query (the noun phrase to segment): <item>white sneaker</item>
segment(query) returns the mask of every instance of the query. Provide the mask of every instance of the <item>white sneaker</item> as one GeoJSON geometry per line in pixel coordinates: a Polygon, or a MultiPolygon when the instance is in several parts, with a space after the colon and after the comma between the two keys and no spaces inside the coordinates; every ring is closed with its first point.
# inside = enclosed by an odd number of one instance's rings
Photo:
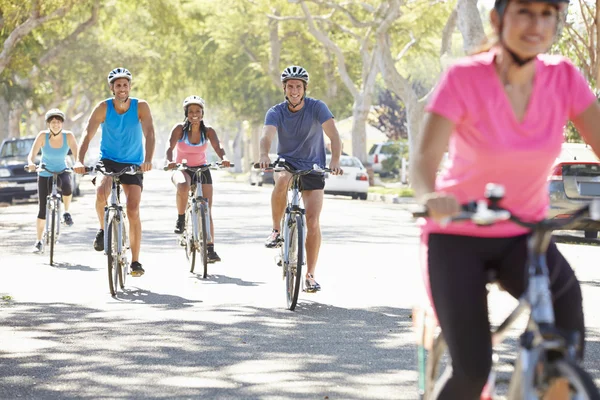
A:
{"type": "Polygon", "coordinates": [[[38,254],[42,252],[43,246],[42,242],[41,241],[37,241],[34,246],[32,252],[38,254]]]}

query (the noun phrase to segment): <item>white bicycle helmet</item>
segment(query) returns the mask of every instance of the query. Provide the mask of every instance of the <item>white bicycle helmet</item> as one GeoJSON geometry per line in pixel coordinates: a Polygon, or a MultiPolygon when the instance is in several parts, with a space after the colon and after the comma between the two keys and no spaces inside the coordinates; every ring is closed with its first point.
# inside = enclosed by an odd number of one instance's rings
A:
{"type": "Polygon", "coordinates": [[[285,68],[281,75],[281,82],[285,82],[291,79],[297,79],[302,81],[308,84],[309,80],[309,75],[307,71],[303,67],[299,66],[290,66],[285,68]]]}
{"type": "Polygon", "coordinates": [[[50,118],[55,117],[60,117],[64,123],[65,119],[65,114],[59,109],[58,109],[54,108],[56,109],[51,109],[45,113],[45,121],[48,122],[50,118]]]}
{"type": "Polygon", "coordinates": [[[205,105],[205,104],[204,100],[200,97],[195,95],[191,95],[186,98],[183,102],[182,106],[185,111],[189,105],[195,104],[201,106],[204,111],[205,105]]]}
{"type": "Polygon", "coordinates": [[[116,79],[123,78],[125,78],[128,79],[130,83],[132,80],[132,75],[129,70],[128,70],[124,68],[118,67],[109,72],[107,79],[109,85],[113,83],[116,79]]]}

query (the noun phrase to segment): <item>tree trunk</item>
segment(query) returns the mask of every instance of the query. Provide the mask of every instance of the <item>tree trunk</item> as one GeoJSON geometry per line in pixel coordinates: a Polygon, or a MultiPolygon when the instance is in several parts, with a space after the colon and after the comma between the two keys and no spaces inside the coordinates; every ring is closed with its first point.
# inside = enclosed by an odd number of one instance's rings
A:
{"type": "Polygon", "coordinates": [[[458,26],[463,38],[463,50],[468,54],[476,49],[485,42],[486,38],[480,14],[477,6],[478,0],[458,0],[457,6],[458,18],[458,26]]]}
{"type": "Polygon", "coordinates": [[[234,165],[234,170],[237,174],[242,172],[242,163],[244,143],[244,131],[242,122],[238,122],[237,129],[237,133],[233,143],[234,161],[235,167],[234,165]]]}
{"type": "Polygon", "coordinates": [[[8,119],[10,108],[9,104],[6,98],[0,95],[0,143],[5,139],[9,137],[9,132],[8,125],[9,127],[8,119]]]}
{"type": "Polygon", "coordinates": [[[368,116],[371,104],[371,100],[368,95],[362,95],[354,101],[353,110],[352,135],[352,155],[360,159],[362,163],[367,163],[366,142],[366,128],[368,116]]]}
{"type": "Polygon", "coordinates": [[[9,120],[8,127],[9,131],[7,136],[11,138],[21,136],[20,131],[20,124],[21,118],[23,111],[23,106],[19,104],[14,104],[11,108],[9,114],[9,120]]]}

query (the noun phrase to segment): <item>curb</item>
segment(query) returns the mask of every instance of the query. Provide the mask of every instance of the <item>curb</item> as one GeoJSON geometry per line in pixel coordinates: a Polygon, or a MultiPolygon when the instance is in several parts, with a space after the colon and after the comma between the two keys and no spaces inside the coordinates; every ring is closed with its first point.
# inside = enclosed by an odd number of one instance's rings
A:
{"type": "Polygon", "coordinates": [[[382,202],[389,204],[398,204],[411,205],[416,204],[414,198],[410,197],[400,197],[396,195],[392,194],[386,194],[368,193],[367,197],[367,201],[382,202]]]}

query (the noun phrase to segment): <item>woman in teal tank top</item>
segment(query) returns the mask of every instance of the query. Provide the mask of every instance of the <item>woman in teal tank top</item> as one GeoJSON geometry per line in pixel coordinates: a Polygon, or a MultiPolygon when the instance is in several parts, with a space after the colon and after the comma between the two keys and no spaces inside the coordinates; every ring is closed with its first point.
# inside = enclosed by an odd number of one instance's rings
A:
{"type": "MultiPolygon", "coordinates": [[[[69,149],[70,149],[75,159],[77,158],[77,145],[76,140],[72,132],[62,130],[65,117],[63,112],[57,109],[51,109],[46,114],[46,121],[48,130],[40,131],[35,140],[28,157],[28,168],[31,173],[37,168],[33,160],[41,150],[41,163],[45,164],[47,169],[54,171],[60,171],[67,168],[66,159],[69,149]]],[[[36,224],[36,241],[33,250],[36,254],[42,250],[42,235],[45,224],[46,214],[46,198],[51,190],[52,180],[52,174],[42,170],[38,175],[38,214],[36,224]]],[[[72,195],[71,174],[67,171],[58,176],[58,184],[61,191],[64,206],[63,221],[67,226],[71,226],[73,222],[69,211],[72,195]]]]}

